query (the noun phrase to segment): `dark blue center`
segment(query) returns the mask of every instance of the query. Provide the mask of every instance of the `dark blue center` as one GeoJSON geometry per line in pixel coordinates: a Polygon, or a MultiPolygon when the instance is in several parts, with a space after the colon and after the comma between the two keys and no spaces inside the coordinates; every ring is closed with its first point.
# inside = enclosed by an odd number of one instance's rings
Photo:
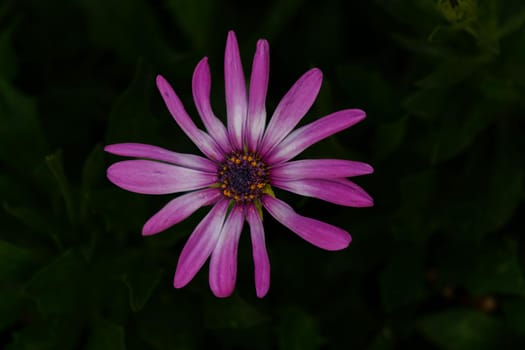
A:
{"type": "Polygon", "coordinates": [[[267,168],[258,155],[250,152],[232,152],[221,164],[219,168],[219,181],[223,195],[236,201],[249,202],[260,197],[264,188],[268,182],[268,177],[267,168]]]}

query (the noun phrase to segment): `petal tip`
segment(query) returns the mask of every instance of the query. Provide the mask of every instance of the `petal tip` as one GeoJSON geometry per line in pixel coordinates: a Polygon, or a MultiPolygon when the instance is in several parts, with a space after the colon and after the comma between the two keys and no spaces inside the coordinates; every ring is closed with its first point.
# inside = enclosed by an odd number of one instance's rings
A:
{"type": "Polygon", "coordinates": [[[315,67],[311,69],[310,69],[308,73],[314,77],[320,80],[323,78],[323,74],[320,68],[315,67]]]}
{"type": "Polygon", "coordinates": [[[156,230],[154,226],[149,223],[149,220],[143,227],[141,232],[142,236],[151,236],[161,231],[156,230]]]}
{"type": "Polygon", "coordinates": [[[261,288],[256,290],[256,296],[261,299],[265,297],[267,294],[269,290],[269,286],[267,287],[261,288]]]}
{"type": "Polygon", "coordinates": [[[228,290],[230,289],[224,290],[222,290],[212,289],[213,294],[217,297],[220,298],[225,298],[229,297],[233,294],[233,290],[228,290]]]}
{"type": "Polygon", "coordinates": [[[159,73],[156,77],[156,81],[157,85],[162,85],[167,83],[166,79],[161,75],[159,73]]]}
{"type": "Polygon", "coordinates": [[[336,251],[345,249],[349,246],[352,241],[352,238],[350,234],[348,232],[347,235],[343,238],[342,236],[340,241],[336,243],[334,242],[333,246],[328,250],[336,251]]]}
{"type": "Polygon", "coordinates": [[[207,68],[208,66],[208,58],[209,57],[205,56],[197,63],[195,70],[196,71],[207,68]]]}
{"type": "Polygon", "coordinates": [[[358,122],[366,118],[366,112],[360,109],[354,109],[355,117],[353,118],[356,118],[358,122]]]}
{"type": "Polygon", "coordinates": [[[105,152],[109,153],[113,153],[112,151],[115,145],[113,144],[109,145],[105,145],[103,149],[105,152]]]}
{"type": "Polygon", "coordinates": [[[236,36],[235,31],[233,30],[229,30],[228,33],[228,39],[231,38],[235,38],[236,36]]]}
{"type": "Polygon", "coordinates": [[[174,277],[173,284],[174,288],[179,289],[185,287],[189,282],[182,278],[181,277],[180,272],[177,270],[174,277]]]}
{"type": "Polygon", "coordinates": [[[259,50],[268,51],[269,47],[269,42],[265,39],[259,39],[257,42],[256,49],[259,50]]]}

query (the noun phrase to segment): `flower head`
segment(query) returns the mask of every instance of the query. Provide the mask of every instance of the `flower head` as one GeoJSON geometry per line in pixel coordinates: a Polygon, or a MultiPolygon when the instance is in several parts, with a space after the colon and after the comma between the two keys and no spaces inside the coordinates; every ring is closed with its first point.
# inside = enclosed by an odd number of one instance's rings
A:
{"type": "Polygon", "coordinates": [[[210,104],[211,79],[207,58],[202,59],[195,68],[192,84],[194,101],[206,131],[199,129],[186,112],[180,100],[168,82],[161,75],[157,76],[157,85],[167,107],[176,122],[206,157],[173,152],[156,146],[134,143],[113,144],[105,147],[106,152],[141,159],[121,161],[110,166],[106,172],[109,180],[123,189],[142,194],[168,194],[186,192],[168,203],[144,224],[142,235],[156,234],[182,221],[203,206],[212,206],[209,212],[196,227],[182,250],[175,273],[174,286],[179,289],[190,282],[206,261],[210,257],[209,282],[213,293],[219,297],[229,296],[235,288],[238,244],[245,220],[249,225],[253,250],[257,296],[263,297],[269,289],[270,265],[266,248],[262,218],[264,208],[280,223],[310,243],[326,250],[341,250],[349,245],[351,237],[345,230],[317,220],[299,215],[287,204],[275,196],[272,187],[346,206],[364,207],[373,205],[373,199],[362,189],[346,178],[373,173],[372,167],[364,163],[345,160],[323,159],[291,160],[311,145],[353,125],[366,117],[365,113],[357,109],[347,109],[330,114],[300,128],[293,130],[315,101],[321,85],[322,72],[315,68],[307,71],[291,88],[278,105],[267,125],[265,104],[269,74],[269,46],[266,40],[258,40],[248,91],[246,85],[235,34],[231,31],[228,35],[224,62],[227,117],[227,128],[215,115],[210,104]]]}

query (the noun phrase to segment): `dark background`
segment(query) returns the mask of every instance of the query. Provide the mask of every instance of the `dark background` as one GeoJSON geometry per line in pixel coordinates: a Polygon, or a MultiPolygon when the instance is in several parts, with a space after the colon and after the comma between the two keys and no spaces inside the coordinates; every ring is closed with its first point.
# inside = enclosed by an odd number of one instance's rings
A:
{"type": "Polygon", "coordinates": [[[1,0],[0,5],[0,217],[0,349],[166,350],[171,349],[445,349],[525,349],[524,220],[525,6],[522,0],[386,0],[364,1],[324,0],[291,0],[258,2],[198,0],[1,0]],[[249,235],[241,238],[237,287],[233,297],[217,300],[208,289],[207,265],[185,289],[172,288],[173,273],[184,242],[207,209],[201,210],[184,222],[156,236],[143,238],[140,233],[143,223],[173,196],[142,196],[124,191],[107,182],[104,169],[119,158],[102,153],[103,144],[127,141],[151,143],[182,152],[197,152],[168,114],[153,82],[159,72],[171,82],[195,120],[199,120],[191,100],[191,75],[198,60],[206,54],[211,59],[213,108],[224,119],[223,56],[226,34],[232,28],[237,34],[247,76],[258,37],[270,40],[271,70],[267,107],[270,113],[290,86],[307,69],[318,66],[325,74],[320,96],[303,123],[343,108],[364,108],[367,120],[307,150],[301,157],[330,157],[366,161],[375,167],[376,173],[356,179],[376,200],[373,208],[348,208],[276,191],[299,212],[346,228],[354,238],[348,250],[328,253],[312,246],[264,215],[272,272],[270,293],[262,300],[256,298],[249,235]]]}

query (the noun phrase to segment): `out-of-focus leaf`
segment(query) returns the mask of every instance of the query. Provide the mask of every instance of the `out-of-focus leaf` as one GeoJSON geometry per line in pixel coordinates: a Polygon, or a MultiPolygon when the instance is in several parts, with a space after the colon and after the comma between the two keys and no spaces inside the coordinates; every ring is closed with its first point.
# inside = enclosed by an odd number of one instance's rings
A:
{"type": "Polygon", "coordinates": [[[404,116],[396,120],[379,124],[376,131],[374,146],[378,158],[383,159],[385,158],[397,149],[401,144],[405,136],[407,122],[409,117],[404,116]]]}
{"type": "Polygon", "coordinates": [[[215,299],[211,301],[206,309],[205,317],[206,327],[210,329],[223,329],[225,328],[240,329],[252,327],[266,320],[265,315],[260,312],[257,308],[235,294],[233,297],[222,300],[218,304],[215,299]]]}
{"type": "Polygon", "coordinates": [[[89,32],[92,42],[106,49],[116,52],[121,61],[132,64],[140,57],[151,59],[168,56],[169,51],[149,2],[142,0],[106,0],[102,1],[82,0],[76,0],[86,13],[89,32]]]}
{"type": "Polygon", "coordinates": [[[147,216],[152,214],[148,209],[146,199],[142,196],[128,193],[118,188],[103,188],[93,192],[92,197],[92,203],[97,209],[106,221],[106,229],[112,232],[126,232],[127,234],[135,232],[139,236],[140,230],[147,219],[147,216]]]}
{"type": "Polygon", "coordinates": [[[148,301],[153,291],[154,291],[161,279],[163,271],[153,264],[143,261],[136,260],[127,264],[127,271],[122,278],[128,289],[129,293],[129,300],[132,311],[136,312],[141,310],[148,301]]]}
{"type": "Polygon", "coordinates": [[[64,201],[67,214],[71,223],[76,223],[77,217],[77,208],[75,204],[73,194],[67,178],[64,171],[62,154],[61,150],[47,156],[46,157],[46,162],[52,175],[55,180],[57,184],[64,201]]]}
{"type": "Polygon", "coordinates": [[[409,305],[416,305],[424,299],[427,294],[424,278],[424,263],[420,247],[404,244],[396,249],[394,256],[390,259],[388,264],[382,272],[380,276],[380,281],[382,301],[386,311],[390,312],[398,308],[409,305]]]}
{"type": "Polygon", "coordinates": [[[191,39],[191,43],[200,51],[204,51],[209,47],[210,41],[210,36],[215,19],[214,12],[216,3],[212,0],[168,0],[166,4],[167,7],[184,30],[186,35],[191,39]]]}
{"type": "Polygon", "coordinates": [[[321,336],[319,326],[318,320],[298,307],[287,307],[281,310],[281,320],[278,326],[277,333],[278,331],[279,349],[285,350],[308,350],[319,349],[325,343],[325,339],[321,336]]]}
{"type": "Polygon", "coordinates": [[[12,342],[4,349],[9,350],[55,350],[60,349],[69,350],[73,350],[77,338],[81,329],[81,324],[78,319],[72,318],[51,318],[44,320],[34,320],[29,325],[18,331],[14,332],[12,342]]]}
{"type": "Polygon", "coordinates": [[[525,300],[522,298],[515,298],[508,300],[503,300],[501,307],[503,313],[506,320],[507,325],[518,334],[525,337],[525,300]]]}
{"type": "Polygon", "coordinates": [[[36,107],[33,99],[25,96],[16,90],[5,80],[0,77],[0,141],[0,159],[24,174],[35,167],[35,165],[43,158],[46,151],[46,142],[39,123],[36,116],[36,107]]]}
{"type": "Polygon", "coordinates": [[[518,84],[512,79],[504,79],[500,76],[487,76],[480,82],[479,89],[486,97],[498,102],[509,105],[521,99],[521,95],[518,84]]]}
{"type": "Polygon", "coordinates": [[[0,31],[0,76],[7,80],[11,81],[16,75],[17,71],[17,67],[16,56],[11,43],[11,39],[12,33],[15,27],[12,26],[6,30],[0,31]]]}
{"type": "Polygon", "coordinates": [[[368,116],[373,116],[373,120],[384,122],[388,122],[398,120],[403,114],[399,105],[400,91],[395,91],[380,73],[361,66],[353,65],[338,66],[337,72],[338,84],[348,96],[349,100],[348,104],[352,106],[357,106],[366,111],[368,116]],[[375,92],[372,94],[368,93],[371,91],[375,92]]]}
{"type": "Polygon", "coordinates": [[[18,292],[13,290],[0,290],[0,331],[2,331],[20,318],[21,309],[22,301],[23,300],[18,292]]]}
{"type": "Polygon", "coordinates": [[[13,277],[16,276],[24,271],[34,263],[34,257],[30,251],[24,248],[15,245],[5,241],[0,240],[0,280],[3,281],[8,280],[13,277]]]}
{"type": "Polygon", "coordinates": [[[498,136],[496,146],[492,153],[479,156],[476,162],[464,176],[475,179],[470,185],[462,182],[457,183],[457,191],[450,195],[440,214],[442,228],[453,238],[459,240],[470,240],[481,237],[500,228],[510,220],[520,202],[524,179],[524,170],[522,162],[517,162],[519,152],[515,144],[518,138],[517,131],[511,131],[507,129],[501,129],[498,136]]]}
{"type": "Polygon", "coordinates": [[[436,187],[436,173],[430,170],[407,175],[401,178],[399,182],[400,194],[400,205],[392,220],[392,231],[394,236],[400,240],[408,240],[416,242],[420,242],[425,240],[432,234],[435,229],[435,225],[432,213],[429,209],[432,204],[432,199],[435,193],[436,187]]]}
{"type": "Polygon", "coordinates": [[[402,103],[408,112],[425,120],[432,120],[441,115],[447,100],[450,104],[450,99],[447,95],[447,89],[426,88],[424,89],[420,89],[407,96],[402,103]]]}
{"type": "Polygon", "coordinates": [[[434,71],[426,77],[417,82],[417,86],[428,88],[448,88],[455,85],[464,80],[473,74],[484,65],[490,62],[490,57],[484,56],[480,56],[478,57],[460,57],[448,60],[438,65],[434,71]]]}
{"type": "Polygon", "coordinates": [[[202,341],[201,332],[193,332],[197,328],[202,329],[201,310],[200,306],[185,300],[176,300],[171,292],[161,295],[149,304],[138,314],[137,321],[138,334],[141,339],[153,349],[158,350],[171,350],[175,348],[183,350],[189,350],[198,348],[199,341],[202,341]]]}
{"type": "Polygon", "coordinates": [[[82,311],[87,304],[87,300],[90,277],[86,268],[85,262],[81,255],[70,249],[49,264],[45,266],[35,274],[26,286],[26,292],[30,297],[34,299],[40,311],[45,315],[76,313],[82,311]]]}
{"type": "Polygon", "coordinates": [[[522,29],[525,24],[525,7],[519,11],[513,14],[511,18],[507,19],[501,26],[499,29],[498,36],[500,39],[521,29],[522,29]]]}
{"type": "Polygon", "coordinates": [[[265,37],[269,39],[275,38],[284,28],[286,24],[301,8],[304,3],[304,0],[286,0],[274,2],[272,8],[268,11],[269,15],[264,16],[265,21],[262,23],[260,32],[265,33],[265,37]]]}
{"type": "Polygon", "coordinates": [[[413,28],[421,32],[430,34],[433,28],[439,23],[441,19],[435,7],[435,2],[431,1],[408,0],[374,0],[374,2],[396,20],[413,28]]]}
{"type": "Polygon", "coordinates": [[[93,327],[92,333],[88,341],[86,348],[86,350],[126,350],[125,342],[125,338],[124,331],[123,327],[115,324],[106,320],[98,319],[95,323],[93,327]]]}
{"type": "Polygon", "coordinates": [[[94,188],[104,177],[105,172],[104,155],[103,149],[100,144],[95,146],[88,156],[84,163],[82,173],[82,186],[85,192],[90,190],[94,188]]]}
{"type": "Polygon", "coordinates": [[[505,334],[502,322],[483,313],[469,310],[458,309],[456,310],[449,310],[427,316],[421,319],[418,326],[421,333],[427,338],[445,350],[490,350],[495,349],[502,345],[502,341],[505,337],[505,334]]]}
{"type": "Polygon", "coordinates": [[[143,142],[148,143],[148,140],[155,140],[155,121],[152,117],[149,109],[150,101],[155,82],[154,77],[150,70],[146,67],[141,59],[137,64],[135,75],[129,86],[117,100],[114,105],[110,114],[106,134],[106,143],[131,142],[143,142]]]}
{"type": "Polygon", "coordinates": [[[428,157],[431,162],[436,164],[450,159],[458,155],[466,149],[474,141],[475,137],[489,126],[497,117],[497,110],[492,110],[493,106],[483,103],[471,106],[469,105],[465,111],[464,101],[451,100],[447,101],[448,107],[436,109],[440,115],[435,115],[434,112],[429,112],[429,115],[434,115],[435,119],[429,127],[429,133],[422,132],[417,134],[414,147],[417,152],[428,157]]]}
{"type": "Polygon", "coordinates": [[[29,228],[35,233],[52,236],[56,240],[56,233],[57,228],[51,221],[51,213],[47,212],[42,212],[33,208],[31,208],[20,206],[13,206],[8,203],[4,203],[3,207],[5,211],[11,215],[29,228]]]}
{"type": "Polygon", "coordinates": [[[393,334],[391,330],[387,328],[385,328],[378,334],[367,349],[368,350],[390,350],[394,349],[394,343],[393,334]]]}
{"type": "Polygon", "coordinates": [[[472,243],[460,245],[442,257],[439,264],[440,278],[444,284],[451,285],[460,286],[466,289],[471,293],[479,296],[495,294],[512,294],[525,296],[525,281],[518,260],[516,251],[511,246],[496,242],[484,240],[483,243],[477,244],[472,243]]]}

